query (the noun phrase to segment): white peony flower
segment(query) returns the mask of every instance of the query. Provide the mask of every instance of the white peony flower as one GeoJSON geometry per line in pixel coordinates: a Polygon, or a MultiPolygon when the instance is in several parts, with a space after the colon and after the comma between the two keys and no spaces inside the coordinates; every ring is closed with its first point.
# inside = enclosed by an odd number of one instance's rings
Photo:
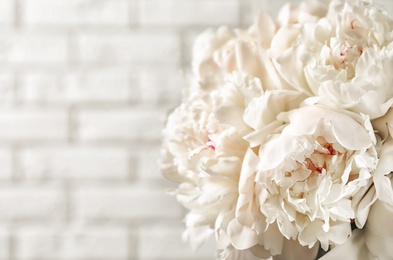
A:
{"type": "MultiPolygon", "coordinates": [[[[278,74],[271,60],[272,54],[279,52],[284,48],[288,48],[294,39],[294,34],[298,34],[299,28],[294,29],[288,25],[290,28],[276,37],[276,30],[285,24],[275,23],[271,17],[265,12],[261,11],[256,18],[255,23],[246,30],[237,29],[232,32],[225,27],[221,27],[216,31],[209,29],[197,37],[193,50],[193,72],[199,81],[213,80],[220,81],[225,74],[239,71],[249,76],[259,78],[262,83],[264,89],[288,89],[290,87],[278,74]]],[[[283,12],[280,16],[281,23],[285,20],[288,24],[291,18],[287,17],[290,13],[283,12]]]]}
{"type": "Polygon", "coordinates": [[[226,224],[216,224],[218,216],[222,214],[227,217],[234,213],[239,194],[238,189],[241,170],[244,156],[249,144],[241,137],[252,130],[243,121],[243,114],[246,107],[253,97],[262,95],[263,91],[259,80],[247,77],[241,74],[235,73],[226,77],[224,85],[205,91],[202,85],[199,91],[195,91],[169,116],[163,137],[163,160],[161,164],[162,171],[167,178],[180,183],[178,188],[172,192],[181,204],[190,210],[185,220],[187,227],[184,237],[198,244],[212,234],[214,230],[222,229],[226,230],[226,224]]]}
{"type": "Polygon", "coordinates": [[[289,2],[284,5],[280,10],[277,18],[279,27],[282,27],[286,25],[293,24],[303,24],[311,22],[316,22],[321,18],[325,16],[328,10],[328,7],[330,0],[306,0],[301,2],[298,6],[294,6],[289,2]]]}
{"type": "Polygon", "coordinates": [[[259,152],[260,161],[255,181],[267,192],[265,196],[259,198],[260,209],[266,215],[268,223],[277,223],[282,234],[288,239],[298,239],[300,244],[312,247],[319,241],[323,249],[327,250],[330,244],[343,244],[351,233],[351,219],[357,218],[357,214],[351,201],[352,197],[365,190],[360,188],[369,185],[372,179],[372,173],[375,169],[378,161],[377,153],[375,148],[376,140],[370,122],[366,117],[340,110],[336,110],[318,105],[302,107],[278,116],[286,124],[284,128],[280,126],[272,136],[261,144],[259,152]]]}
{"type": "MultiPolygon", "coordinates": [[[[282,253],[283,247],[286,243],[284,237],[280,232],[277,225],[268,225],[266,218],[260,210],[260,206],[257,198],[266,196],[266,190],[262,190],[259,186],[255,186],[255,178],[258,167],[259,159],[251,149],[248,149],[244,157],[238,185],[238,192],[239,196],[236,204],[236,208],[234,212],[223,212],[218,216],[216,224],[216,236],[220,242],[219,247],[223,249],[225,253],[232,252],[231,248],[241,251],[250,250],[254,255],[264,259],[274,255],[278,255],[282,253]]],[[[280,112],[286,111],[299,104],[305,97],[300,93],[291,91],[279,90],[274,91],[267,91],[259,97],[256,96],[248,105],[244,117],[244,121],[254,128],[265,129],[246,136],[245,138],[252,143],[252,139],[259,139],[270,132],[264,130],[273,128],[270,126],[275,125],[276,117],[280,112]],[[252,125],[253,117],[263,119],[256,125],[252,125]],[[258,111],[255,103],[260,103],[266,105],[258,111]],[[271,106],[271,110],[265,110],[266,106],[271,106]]]]}
{"type": "Polygon", "coordinates": [[[280,10],[277,19],[277,31],[272,39],[270,46],[270,54],[273,59],[276,59],[281,56],[284,51],[291,47],[294,42],[300,33],[302,27],[305,23],[309,23],[316,22],[320,19],[326,15],[328,8],[328,4],[329,0],[307,0],[301,2],[298,6],[294,6],[289,3],[285,4],[280,10]]]}
{"type": "Polygon", "coordinates": [[[217,240],[217,259],[254,259],[283,260],[293,259],[314,260],[320,247],[325,250],[333,249],[322,258],[326,260],[341,258],[351,250],[351,259],[393,259],[393,253],[389,245],[393,230],[390,224],[384,225],[393,214],[393,107],[393,21],[381,7],[367,0],[304,0],[297,8],[287,4],[280,10],[276,23],[266,12],[260,12],[254,24],[245,30],[230,30],[225,27],[206,31],[197,38],[193,51],[191,86],[185,90],[182,104],[171,113],[163,133],[161,169],[167,178],[180,184],[171,192],[189,212],[185,218],[187,228],[182,237],[196,247],[212,235],[217,240]]]}
{"type": "Polygon", "coordinates": [[[246,30],[237,29],[232,31],[225,27],[221,27],[216,30],[209,29],[202,33],[196,38],[192,53],[193,55],[192,67],[194,75],[201,81],[210,80],[221,80],[224,74],[239,71],[253,77],[258,77],[261,81],[265,89],[289,89],[290,87],[277,73],[271,59],[273,57],[278,57],[281,52],[290,47],[300,31],[300,24],[316,20],[325,15],[327,11],[327,1],[309,0],[301,3],[299,7],[294,7],[289,4],[284,6],[280,11],[276,23],[267,12],[261,11],[258,14],[253,25],[246,30]]]}
{"type": "Polygon", "coordinates": [[[290,49],[286,50],[277,60],[276,65],[282,76],[295,88],[310,95],[317,95],[325,97],[332,103],[346,109],[361,113],[368,114],[373,119],[384,115],[393,103],[393,91],[391,87],[393,83],[393,77],[390,72],[393,68],[393,21],[384,10],[375,4],[359,0],[347,1],[335,0],[330,3],[328,15],[315,23],[305,23],[299,36],[290,49]]]}
{"type": "Polygon", "coordinates": [[[224,47],[226,43],[235,38],[235,36],[227,27],[221,27],[217,30],[209,29],[200,34],[196,39],[193,48],[193,52],[192,54],[193,58],[192,65],[194,74],[197,78],[202,79],[210,74],[214,74],[222,70],[219,66],[214,59],[215,53],[220,50],[224,47]]]}
{"type": "Polygon", "coordinates": [[[254,187],[258,161],[258,157],[249,149],[249,144],[242,137],[247,135],[249,139],[262,137],[259,131],[257,135],[249,134],[253,131],[249,124],[253,119],[249,114],[260,115],[263,120],[258,126],[274,124],[276,116],[280,113],[298,106],[305,96],[298,92],[282,90],[269,91],[263,92],[261,82],[256,78],[249,78],[240,73],[235,73],[226,77],[226,83],[222,86],[210,87],[205,91],[203,86],[170,115],[164,133],[163,154],[168,156],[162,163],[163,173],[170,179],[180,183],[179,187],[173,193],[182,205],[191,210],[185,219],[187,227],[184,237],[196,244],[200,243],[214,231],[218,243],[218,247],[224,255],[235,250],[241,251],[245,254],[251,253],[257,257],[268,258],[272,255],[281,254],[285,239],[280,232],[277,225],[268,224],[265,217],[260,210],[255,196],[265,196],[259,187],[254,187]],[[268,106],[274,105],[271,110],[259,111],[254,110],[256,100],[268,106]],[[244,116],[246,109],[248,116],[244,116]]]}

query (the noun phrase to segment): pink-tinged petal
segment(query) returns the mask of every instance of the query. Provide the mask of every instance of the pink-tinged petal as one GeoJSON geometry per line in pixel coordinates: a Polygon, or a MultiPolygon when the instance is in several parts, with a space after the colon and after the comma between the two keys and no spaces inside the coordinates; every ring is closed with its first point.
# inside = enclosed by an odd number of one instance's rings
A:
{"type": "Polygon", "coordinates": [[[298,237],[300,244],[313,247],[318,241],[326,251],[331,244],[335,245],[344,244],[351,232],[350,220],[359,217],[359,222],[363,222],[369,206],[374,198],[367,197],[367,201],[362,199],[366,191],[362,187],[369,185],[372,181],[372,173],[377,168],[378,156],[374,143],[376,139],[370,122],[367,116],[362,116],[354,113],[320,104],[305,105],[278,116],[285,124],[279,128],[261,144],[259,152],[260,161],[259,170],[255,179],[272,194],[265,199],[261,208],[267,219],[268,223],[278,223],[281,233],[286,237],[298,237]],[[350,201],[356,197],[356,204],[350,201]]]}

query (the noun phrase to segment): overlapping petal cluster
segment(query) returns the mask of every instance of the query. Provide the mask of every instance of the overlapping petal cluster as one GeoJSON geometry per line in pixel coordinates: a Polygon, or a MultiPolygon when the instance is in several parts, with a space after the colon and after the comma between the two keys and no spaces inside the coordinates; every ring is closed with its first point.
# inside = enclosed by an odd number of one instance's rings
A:
{"type": "Polygon", "coordinates": [[[393,216],[393,191],[391,182],[393,167],[393,34],[393,21],[383,8],[371,2],[358,0],[305,0],[298,6],[284,5],[275,22],[266,12],[260,12],[254,24],[247,30],[230,30],[225,27],[204,32],[196,40],[193,51],[192,75],[190,85],[184,92],[182,104],[169,114],[163,134],[161,169],[167,178],[180,184],[171,192],[187,210],[185,238],[196,247],[213,235],[217,242],[217,259],[316,259],[318,252],[329,251],[322,259],[333,259],[346,250],[357,248],[359,259],[393,258],[392,252],[382,248],[393,236],[381,227],[379,211],[384,212],[383,220],[393,216]]]}

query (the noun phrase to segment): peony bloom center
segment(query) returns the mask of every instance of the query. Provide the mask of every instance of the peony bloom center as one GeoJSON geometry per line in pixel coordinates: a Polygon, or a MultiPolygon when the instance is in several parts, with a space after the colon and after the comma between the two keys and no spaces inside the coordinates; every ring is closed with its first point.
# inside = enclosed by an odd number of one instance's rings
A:
{"type": "Polygon", "coordinates": [[[285,178],[291,185],[289,189],[289,193],[292,198],[301,199],[308,196],[309,192],[318,188],[321,178],[324,178],[328,173],[333,182],[340,182],[340,176],[335,176],[336,170],[338,169],[337,164],[344,163],[345,161],[345,156],[342,152],[342,147],[335,147],[339,145],[327,142],[323,137],[318,137],[315,141],[314,148],[311,154],[306,157],[303,161],[297,161],[295,168],[291,171],[286,172],[285,178]]]}
{"type": "Polygon", "coordinates": [[[331,43],[332,47],[333,64],[336,69],[342,69],[347,71],[347,78],[352,79],[355,75],[356,65],[360,57],[363,53],[363,49],[368,47],[365,41],[363,40],[365,31],[361,26],[359,20],[354,19],[350,21],[345,23],[342,34],[339,39],[333,38],[331,43]]]}
{"type": "Polygon", "coordinates": [[[361,55],[362,55],[363,51],[361,46],[355,45],[351,46],[347,41],[345,41],[342,43],[334,49],[333,50],[334,61],[334,65],[336,69],[342,69],[347,71],[347,78],[350,79],[354,77],[355,75],[355,70],[357,62],[361,55]]]}

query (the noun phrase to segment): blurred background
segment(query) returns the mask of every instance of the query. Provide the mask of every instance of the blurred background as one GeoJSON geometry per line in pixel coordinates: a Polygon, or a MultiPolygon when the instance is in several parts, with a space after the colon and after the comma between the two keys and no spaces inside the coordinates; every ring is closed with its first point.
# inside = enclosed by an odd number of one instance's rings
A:
{"type": "MultiPolygon", "coordinates": [[[[192,42],[197,34],[209,27],[224,25],[231,27],[246,27],[250,25],[257,10],[262,7],[274,15],[286,0],[25,0],[0,0],[0,260],[163,260],[214,259],[214,243],[210,243],[196,252],[181,241],[185,211],[164,191],[175,186],[161,176],[157,164],[160,148],[160,135],[166,112],[180,103],[180,90],[187,85],[182,73],[189,67],[192,42]]],[[[388,8],[393,14],[393,0],[377,0],[388,8]]]]}

